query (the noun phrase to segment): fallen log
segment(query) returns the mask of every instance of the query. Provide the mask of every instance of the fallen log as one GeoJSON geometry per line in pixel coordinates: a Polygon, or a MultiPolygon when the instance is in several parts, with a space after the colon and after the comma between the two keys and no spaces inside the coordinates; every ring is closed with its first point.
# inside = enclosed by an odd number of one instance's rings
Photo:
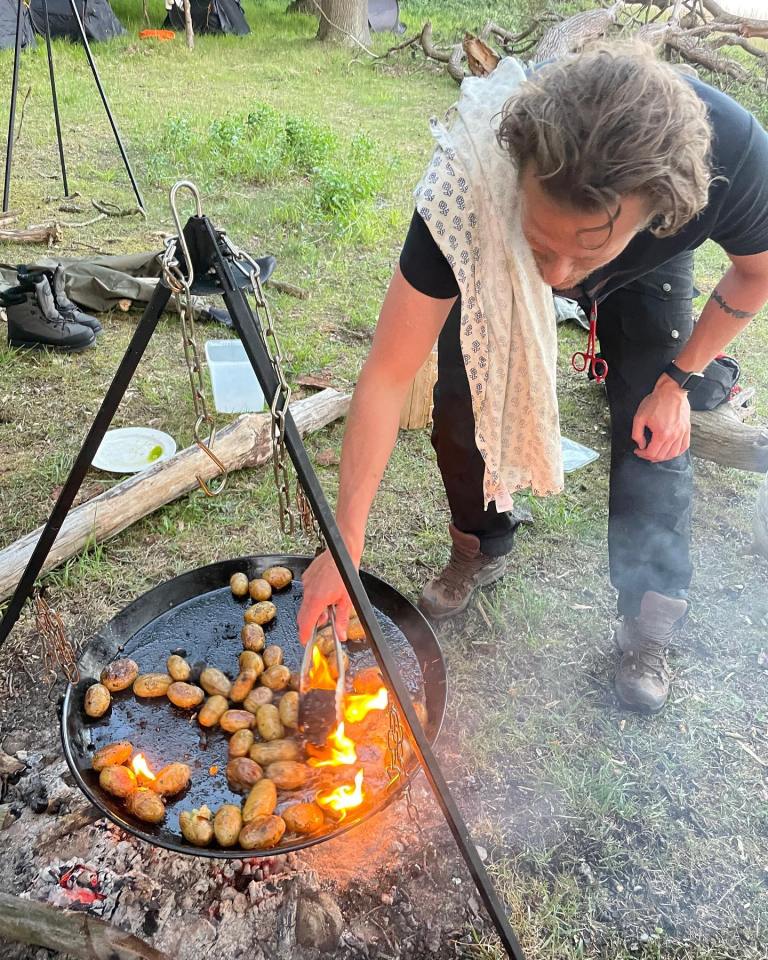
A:
{"type": "Polygon", "coordinates": [[[48,247],[61,240],[61,230],[57,223],[30,226],[25,229],[0,228],[0,240],[21,243],[45,243],[48,247]]]}
{"type": "Polygon", "coordinates": [[[0,942],[14,941],[42,947],[84,960],[170,960],[168,955],[153,948],[135,936],[125,932],[111,924],[85,914],[62,910],[49,905],[0,892],[0,942]]]}
{"type": "Polygon", "coordinates": [[[731,405],[725,402],[713,411],[691,411],[691,452],[694,456],[726,466],[749,471],[763,473],[768,471],[768,428],[744,423],[731,405]]]}
{"type": "MultiPolygon", "coordinates": [[[[62,526],[41,573],[47,572],[88,546],[114,536],[135,522],[197,487],[197,475],[207,482],[220,474],[219,468],[194,444],[169,459],[135,475],[70,511],[62,526]]],[[[228,471],[260,466],[271,458],[271,428],[269,414],[246,414],[216,434],[214,452],[228,471]]],[[[291,411],[300,434],[316,431],[346,414],[351,398],[330,388],[291,404],[291,411]]],[[[24,570],[42,531],[41,527],[0,551],[0,602],[11,596],[24,570]]]]}

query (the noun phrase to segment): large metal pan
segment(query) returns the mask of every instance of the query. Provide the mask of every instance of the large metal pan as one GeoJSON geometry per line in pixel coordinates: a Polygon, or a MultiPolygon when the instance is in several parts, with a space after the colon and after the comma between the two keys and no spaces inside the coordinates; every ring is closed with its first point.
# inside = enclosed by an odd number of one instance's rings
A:
{"type": "MultiPolygon", "coordinates": [[[[84,693],[105,666],[120,655],[136,659],[143,672],[165,671],[165,661],[171,652],[182,650],[190,663],[205,662],[232,671],[242,647],[240,638],[245,602],[234,599],[228,586],[231,574],[242,571],[253,577],[270,565],[289,566],[295,577],[292,587],[273,595],[279,615],[267,629],[270,642],[282,645],[286,664],[293,670],[298,669],[303,651],[296,633],[296,615],[302,596],[300,577],[313,558],[283,555],[246,557],[224,561],[190,571],[156,587],[127,606],[92,638],[79,662],[81,682],[67,687],[62,707],[61,732],[66,760],[82,791],[119,827],[149,842],[177,852],[196,856],[241,858],[299,850],[350,829],[388,805],[402,789],[402,782],[377,798],[356,817],[353,813],[330,833],[289,841],[272,850],[252,851],[193,847],[182,838],[177,818],[181,810],[207,805],[213,810],[223,803],[240,803],[243,798],[229,789],[223,776],[211,776],[208,769],[217,765],[222,772],[227,762],[227,739],[220,731],[201,737],[201,728],[164,698],[140,702],[129,690],[115,695],[109,713],[97,720],[88,719],[83,710],[84,693]],[[128,815],[121,802],[102,791],[91,765],[93,752],[105,744],[128,738],[147,758],[153,768],[180,759],[192,766],[192,783],[181,799],[169,804],[165,822],[153,827],[128,815]]],[[[435,635],[421,613],[392,586],[370,574],[362,572],[362,580],[411,694],[422,695],[428,711],[427,735],[433,743],[442,724],[446,700],[445,666],[435,635]]],[[[365,643],[347,643],[351,673],[376,662],[365,643]]]]}

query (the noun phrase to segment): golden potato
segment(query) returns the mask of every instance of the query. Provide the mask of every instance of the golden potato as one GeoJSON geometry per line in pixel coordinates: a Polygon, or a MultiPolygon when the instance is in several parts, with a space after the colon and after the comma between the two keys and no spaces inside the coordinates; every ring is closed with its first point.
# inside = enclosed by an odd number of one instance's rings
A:
{"type": "Polygon", "coordinates": [[[247,623],[252,623],[262,625],[271,621],[277,616],[277,607],[270,601],[263,601],[256,603],[245,611],[244,618],[247,623]]]}
{"type": "Polygon", "coordinates": [[[223,847],[231,847],[236,844],[243,825],[242,816],[240,808],[233,804],[224,804],[217,812],[214,818],[213,827],[217,842],[223,847]]]}
{"type": "Polygon", "coordinates": [[[260,736],[263,740],[267,741],[280,739],[284,737],[285,731],[280,719],[278,708],[273,704],[267,704],[260,707],[255,716],[256,725],[260,736]]]}
{"type": "Polygon", "coordinates": [[[137,789],[137,784],[135,775],[131,769],[125,766],[117,765],[103,767],[99,775],[99,785],[107,792],[115,796],[123,798],[127,797],[137,789]]]}
{"type": "Polygon", "coordinates": [[[273,691],[265,687],[257,687],[249,693],[242,706],[251,713],[256,714],[261,706],[272,702],[274,696],[273,691]]]}
{"type": "Polygon", "coordinates": [[[194,846],[203,847],[209,845],[214,835],[214,824],[210,809],[205,805],[200,808],[189,811],[182,811],[179,816],[180,827],[183,837],[194,846]]]}
{"type": "Polygon", "coordinates": [[[268,849],[277,845],[285,832],[286,826],[282,818],[274,815],[255,818],[246,823],[241,830],[239,837],[240,846],[245,849],[268,849]]]}
{"type": "Polygon", "coordinates": [[[143,821],[155,824],[159,823],[165,818],[165,806],[160,796],[148,788],[140,787],[128,796],[126,800],[126,807],[130,813],[143,821]]]}
{"type": "Polygon", "coordinates": [[[147,698],[165,696],[169,687],[173,682],[172,677],[166,674],[155,673],[151,674],[145,674],[137,677],[133,684],[133,691],[136,696],[147,698]]]}
{"type": "Polygon", "coordinates": [[[264,649],[265,643],[264,631],[258,623],[252,622],[246,622],[241,631],[241,638],[244,650],[258,653],[264,649]]]}
{"type": "Polygon", "coordinates": [[[247,793],[263,776],[263,771],[260,765],[246,756],[242,756],[228,761],[226,768],[226,776],[230,788],[236,792],[247,793]]]}
{"type": "Polygon", "coordinates": [[[290,691],[283,694],[278,706],[279,714],[280,719],[284,726],[293,729],[298,728],[300,699],[298,693],[294,691],[290,691]]]}
{"type": "Polygon", "coordinates": [[[273,644],[266,647],[262,654],[262,658],[265,668],[269,668],[283,663],[283,650],[279,645],[273,644]]]}
{"type": "Polygon", "coordinates": [[[356,641],[365,639],[365,631],[361,622],[356,614],[352,614],[348,622],[347,633],[347,639],[351,641],[356,641]]]}
{"type": "Polygon", "coordinates": [[[375,666],[362,669],[354,675],[352,682],[354,692],[360,694],[368,694],[372,695],[378,692],[381,687],[385,686],[382,675],[378,667],[375,666]]]}
{"type": "Polygon", "coordinates": [[[245,649],[239,656],[239,663],[240,671],[253,670],[256,674],[258,678],[264,669],[264,663],[259,653],[249,649],[245,649]]]}
{"type": "Polygon", "coordinates": [[[256,602],[267,601],[272,597],[272,587],[265,579],[258,578],[250,581],[248,588],[248,592],[252,600],[256,602]]]}
{"type": "Polygon", "coordinates": [[[317,648],[327,660],[335,655],[335,645],[333,635],[329,626],[319,632],[317,638],[317,648]]]}
{"type": "Polygon", "coordinates": [[[127,741],[120,741],[106,745],[98,750],[94,755],[92,762],[93,769],[98,772],[107,766],[118,765],[122,765],[130,758],[133,751],[133,747],[131,743],[127,741]]]}
{"type": "Polygon", "coordinates": [[[309,775],[309,769],[305,764],[290,760],[272,762],[267,767],[265,772],[267,777],[280,789],[287,790],[293,790],[305,785],[309,775]]]}
{"type": "Polygon", "coordinates": [[[282,664],[277,664],[264,671],[260,678],[261,684],[274,691],[279,691],[285,689],[290,682],[291,672],[288,667],[282,664]]]}
{"type": "Polygon", "coordinates": [[[279,761],[294,760],[300,760],[303,752],[297,741],[290,739],[277,739],[263,743],[254,743],[249,750],[250,758],[263,766],[279,761]]]}
{"type": "Polygon", "coordinates": [[[213,695],[207,699],[198,714],[198,722],[205,727],[212,727],[217,725],[221,717],[227,710],[229,706],[227,699],[223,696],[219,695],[213,695]]]}
{"type": "Polygon", "coordinates": [[[156,793],[165,796],[174,795],[183,791],[189,785],[191,770],[187,764],[176,762],[164,766],[157,774],[155,780],[149,782],[148,786],[156,793]]]}
{"type": "Polygon", "coordinates": [[[256,817],[265,816],[274,812],[277,802],[277,790],[275,784],[270,780],[261,778],[253,787],[249,793],[243,805],[242,811],[243,823],[248,822],[256,817]]]}
{"type": "Polygon", "coordinates": [[[234,703],[241,703],[251,691],[258,677],[256,671],[251,669],[247,669],[241,671],[233,683],[229,697],[234,703]]]}
{"type": "Polygon", "coordinates": [[[311,834],[317,832],[324,824],[324,813],[316,803],[306,802],[295,804],[285,809],[281,813],[286,825],[287,830],[293,832],[301,834],[311,834]]]}
{"type": "Polygon", "coordinates": [[[252,729],[254,722],[254,716],[247,710],[229,709],[220,717],[219,724],[223,730],[229,733],[234,733],[243,729],[252,729]]]}
{"type": "MultiPolygon", "coordinates": [[[[329,672],[334,680],[338,680],[338,672],[335,651],[328,659],[329,672]]],[[[345,676],[349,667],[349,659],[347,653],[342,650],[342,662],[345,676]]]]}
{"type": "Polygon", "coordinates": [[[262,578],[271,586],[273,590],[279,590],[283,589],[291,584],[293,577],[292,573],[288,568],[280,566],[275,566],[269,568],[262,573],[262,578]]]}
{"type": "Polygon", "coordinates": [[[91,717],[96,718],[103,716],[107,711],[111,704],[111,694],[108,688],[102,683],[94,683],[87,689],[84,699],[84,709],[86,714],[91,717]]]}
{"type": "Polygon", "coordinates": [[[132,685],[136,679],[139,673],[139,668],[137,663],[131,659],[123,658],[113,662],[106,667],[102,671],[100,679],[110,692],[118,692],[126,689],[132,685]]]}
{"type": "Polygon", "coordinates": [[[247,756],[254,741],[254,735],[250,729],[241,729],[233,734],[229,741],[228,750],[228,754],[230,759],[247,756]]]}
{"type": "Polygon", "coordinates": [[[301,676],[299,671],[291,671],[289,679],[289,685],[290,689],[296,691],[300,691],[301,676]]]}
{"type": "Polygon", "coordinates": [[[205,698],[205,693],[200,687],[181,681],[176,681],[169,686],[167,693],[168,698],[172,703],[178,707],[186,709],[195,707],[202,703],[205,698]]]}
{"type": "Polygon", "coordinates": [[[174,654],[169,657],[166,664],[168,674],[176,681],[183,682],[188,681],[191,675],[191,668],[187,661],[181,656],[174,654]]]}
{"type": "Polygon", "coordinates": [[[230,588],[233,595],[237,598],[243,598],[247,596],[249,591],[249,583],[247,575],[243,573],[234,573],[230,579],[230,588]]]}
{"type": "Polygon", "coordinates": [[[201,673],[199,682],[201,687],[210,695],[219,695],[225,697],[229,697],[232,684],[223,672],[217,668],[213,667],[206,667],[201,673]]]}

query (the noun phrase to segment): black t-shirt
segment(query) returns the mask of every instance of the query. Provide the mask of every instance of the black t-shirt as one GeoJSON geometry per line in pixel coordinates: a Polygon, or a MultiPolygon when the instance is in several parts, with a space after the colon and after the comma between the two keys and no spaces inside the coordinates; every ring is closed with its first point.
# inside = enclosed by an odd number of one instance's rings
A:
{"type": "MultiPolygon", "coordinates": [[[[611,292],[644,275],[682,252],[695,249],[708,239],[714,240],[729,254],[739,257],[768,251],[768,134],[748,111],[726,94],[696,79],[686,78],[706,105],[713,133],[711,166],[714,180],[710,187],[708,204],[702,212],[672,237],[658,238],[648,231],[637,234],[618,257],[591,275],[583,284],[584,293],[601,300],[611,292]]],[[[418,291],[435,298],[450,298],[459,295],[459,289],[451,268],[419,215],[414,213],[400,259],[400,268],[407,281],[418,291]]]]}

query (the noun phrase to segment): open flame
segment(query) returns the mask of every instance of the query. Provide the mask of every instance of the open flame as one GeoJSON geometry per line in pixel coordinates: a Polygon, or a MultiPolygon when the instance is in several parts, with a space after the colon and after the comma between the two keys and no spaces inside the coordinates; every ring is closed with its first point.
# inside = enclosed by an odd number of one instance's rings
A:
{"type": "Polygon", "coordinates": [[[386,687],[382,686],[375,694],[350,694],[345,698],[344,709],[345,720],[349,723],[361,722],[371,710],[385,710],[388,705],[388,692],[386,687]]]}
{"type": "Polygon", "coordinates": [[[143,754],[139,753],[131,760],[131,766],[137,778],[138,783],[143,785],[147,782],[157,779],[149,767],[143,754]]]}
{"type": "Polygon", "coordinates": [[[354,786],[347,784],[326,793],[317,795],[316,802],[320,805],[329,809],[339,815],[339,820],[343,820],[348,811],[361,805],[364,799],[364,795],[362,787],[364,774],[361,768],[356,774],[354,780],[354,786]]]}
{"type": "Polygon", "coordinates": [[[333,678],[329,664],[326,659],[316,646],[312,650],[312,664],[309,673],[309,686],[313,688],[327,690],[335,690],[336,686],[336,682],[333,678]]]}
{"type": "Polygon", "coordinates": [[[326,746],[320,756],[309,758],[308,765],[315,767],[320,767],[346,765],[351,765],[358,761],[354,742],[345,735],[344,723],[342,721],[335,730],[329,735],[326,746]]]}

